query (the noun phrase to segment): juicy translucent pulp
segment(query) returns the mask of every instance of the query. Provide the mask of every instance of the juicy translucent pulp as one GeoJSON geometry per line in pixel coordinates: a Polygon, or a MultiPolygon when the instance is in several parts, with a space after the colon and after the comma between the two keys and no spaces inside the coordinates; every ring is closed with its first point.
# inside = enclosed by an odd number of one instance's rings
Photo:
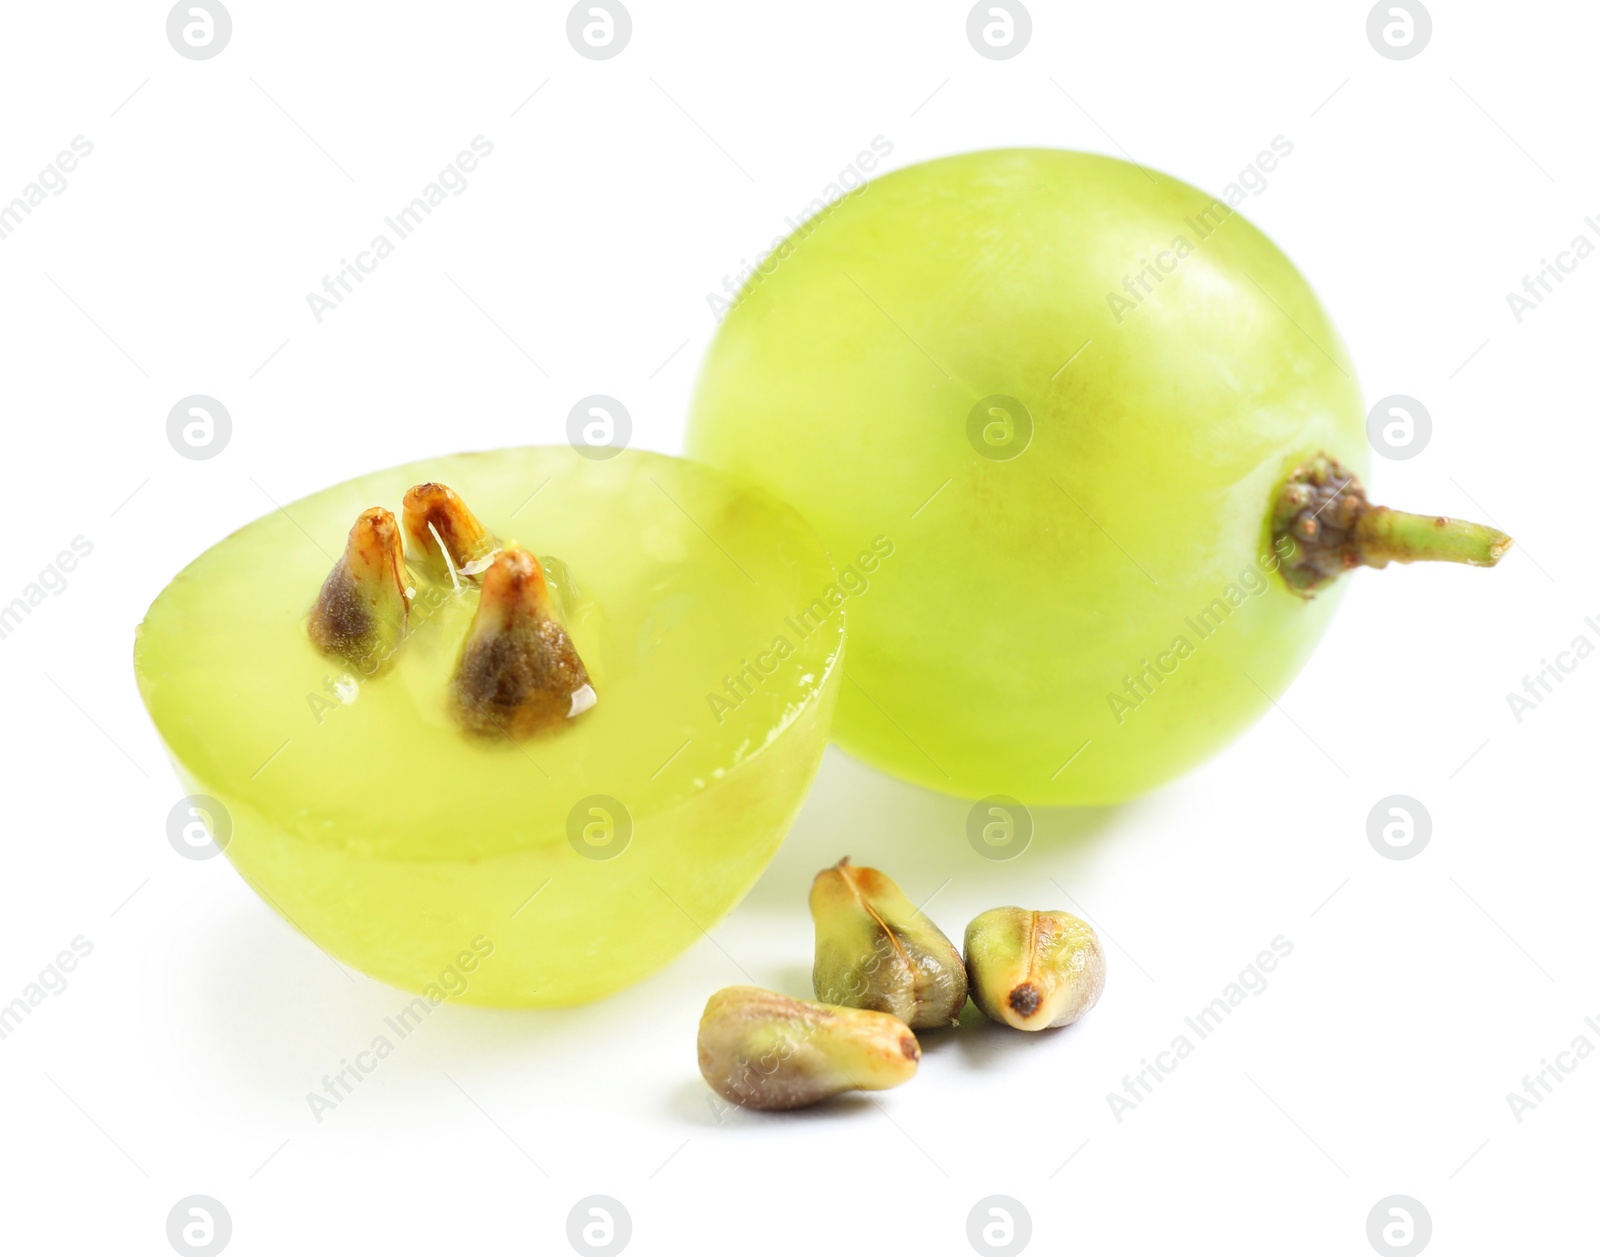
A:
{"type": "Polygon", "coordinates": [[[225,853],[284,915],[337,956],[388,981],[420,991],[479,936],[493,947],[461,998],[499,1003],[564,1003],[605,993],[661,965],[737,901],[772,855],[802,797],[825,741],[843,632],[842,613],[798,618],[834,581],[824,547],[792,511],[704,467],[633,451],[594,462],[561,447],[450,456],[374,474],[318,493],[251,524],[193,561],[155,601],[139,633],[135,662],[145,700],[187,782],[229,806],[236,832],[225,853]],[[551,736],[516,742],[465,736],[448,714],[448,683],[478,595],[467,581],[459,592],[416,579],[410,633],[379,674],[369,679],[317,651],[305,635],[305,613],[361,509],[397,505],[408,486],[431,479],[451,485],[502,543],[518,542],[543,558],[570,634],[600,696],[596,706],[551,736]],[[578,809],[577,829],[614,815],[578,806],[592,795],[619,801],[634,825],[631,841],[614,859],[586,859],[569,843],[569,817],[578,809]],[[730,697],[724,679],[744,672],[744,686],[730,697]]]}
{"type": "Polygon", "coordinates": [[[1237,213],[1179,181],[1104,157],[1047,150],[1005,150],[942,159],[886,175],[801,228],[750,283],[708,352],[691,414],[690,454],[753,480],[802,510],[842,562],[879,534],[895,543],[868,591],[851,602],[851,684],[842,695],[834,736],[869,762],[933,788],[974,798],[1000,792],[1031,803],[1108,803],[1139,793],[1195,764],[1253,721],[1302,666],[1337,603],[1338,586],[1305,603],[1271,569],[1267,519],[1274,490],[1297,461],[1323,450],[1360,475],[1368,466],[1360,397],[1344,347],[1309,287],[1284,255],[1237,213]],[[985,458],[968,438],[974,406],[995,394],[1020,400],[1032,418],[1032,442],[1014,459],[985,458]]]}

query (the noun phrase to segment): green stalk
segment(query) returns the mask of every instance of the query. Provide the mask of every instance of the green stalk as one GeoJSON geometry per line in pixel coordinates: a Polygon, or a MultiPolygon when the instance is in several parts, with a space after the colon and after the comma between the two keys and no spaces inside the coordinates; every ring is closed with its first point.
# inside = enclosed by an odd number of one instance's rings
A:
{"type": "Polygon", "coordinates": [[[1355,531],[1356,544],[1366,565],[1381,568],[1389,562],[1446,561],[1485,567],[1494,566],[1513,544],[1512,538],[1492,527],[1468,521],[1403,512],[1384,507],[1373,507],[1360,518],[1355,531]]]}
{"type": "Polygon", "coordinates": [[[1295,469],[1278,492],[1272,511],[1273,544],[1282,561],[1282,572],[1289,587],[1308,599],[1346,570],[1359,566],[1381,568],[1392,562],[1445,561],[1485,567],[1494,566],[1514,544],[1510,536],[1485,525],[1438,516],[1427,516],[1370,505],[1359,481],[1332,458],[1321,453],[1295,469]]]}

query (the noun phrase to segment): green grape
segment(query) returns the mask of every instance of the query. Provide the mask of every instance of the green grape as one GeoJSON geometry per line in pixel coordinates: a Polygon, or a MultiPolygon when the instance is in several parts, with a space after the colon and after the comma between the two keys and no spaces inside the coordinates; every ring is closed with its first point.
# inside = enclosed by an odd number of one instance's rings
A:
{"type": "Polygon", "coordinates": [[[941,791],[972,797],[1000,794],[1039,804],[1105,804],[1129,798],[1186,770],[1245,729],[1294,678],[1329,622],[1339,589],[1308,597],[1347,566],[1440,557],[1489,565],[1510,541],[1489,529],[1369,508],[1359,491],[1368,456],[1361,397],[1346,350],[1306,281],[1270,241],[1227,205],[1171,178],[1101,156],[1049,150],[1002,150],[951,157],[885,175],[805,224],[752,274],[708,352],[691,411],[689,454],[753,480],[802,510],[843,565],[872,537],[886,537],[894,552],[851,606],[851,656],[834,732],[844,747],[884,769],[941,791]]]}
{"type": "MultiPolygon", "coordinates": [[[[134,662],[142,696],[188,791],[220,799],[233,821],[225,855],[276,911],[338,959],[401,988],[502,1006],[566,1005],[598,998],[649,975],[694,941],[741,898],[777,849],[821,760],[838,686],[844,620],[822,542],[794,511],[716,471],[665,456],[631,451],[594,461],[561,446],[457,455],[375,473],[319,492],[250,524],[196,558],[156,599],[138,633],[134,662]],[[347,558],[328,571],[358,516],[383,528],[379,541],[400,545],[389,509],[421,481],[444,481],[510,553],[518,539],[542,559],[523,573],[541,571],[597,702],[551,730],[520,738],[464,728],[458,710],[469,626],[478,634],[479,577],[456,574],[413,548],[402,570],[413,589],[405,632],[376,632],[373,655],[328,654],[351,624],[347,558]]],[[[356,590],[390,553],[378,545],[356,564],[356,590]]],[[[496,569],[481,575],[485,599],[496,569]]]]}

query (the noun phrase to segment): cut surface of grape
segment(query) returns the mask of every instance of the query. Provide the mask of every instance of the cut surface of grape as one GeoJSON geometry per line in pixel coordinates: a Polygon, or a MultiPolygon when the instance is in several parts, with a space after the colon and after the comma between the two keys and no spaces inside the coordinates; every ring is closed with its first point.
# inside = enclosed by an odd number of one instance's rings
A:
{"type": "Polygon", "coordinates": [[[140,690],[188,791],[220,799],[233,821],[225,855],[280,914],[339,959],[382,980],[419,992],[454,983],[448,998],[502,1005],[563,1005],[600,997],[648,974],[698,938],[744,894],[776,849],[808,787],[826,740],[842,660],[843,612],[824,601],[835,577],[820,540],[792,509],[722,474],[683,460],[631,451],[600,462],[559,446],[456,455],[374,473],[315,494],[250,524],[192,561],[156,599],[138,633],[135,660],[140,690]],[[410,561],[405,633],[375,656],[330,655],[308,632],[311,608],[355,521],[377,506],[397,511],[410,487],[448,484],[499,544],[499,568],[482,558],[480,579],[410,561]],[[514,579],[559,621],[566,688],[532,735],[498,727],[477,653],[462,681],[464,650],[482,592],[514,579]],[[483,721],[463,717],[463,701],[491,710],[483,721]]]}

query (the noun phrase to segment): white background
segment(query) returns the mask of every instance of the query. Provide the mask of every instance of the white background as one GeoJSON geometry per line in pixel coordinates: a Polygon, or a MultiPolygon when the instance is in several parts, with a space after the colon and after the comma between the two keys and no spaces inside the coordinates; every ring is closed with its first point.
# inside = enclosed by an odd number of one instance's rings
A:
{"type": "Polygon", "coordinates": [[[8,492],[0,603],[15,597],[79,534],[94,551],[1,647],[5,797],[0,1003],[14,997],[79,934],[94,952],[0,1047],[0,1244],[12,1252],[167,1254],[167,1211],[193,1192],[224,1202],[236,1253],[565,1253],[567,1211],[595,1192],[621,1200],[633,1220],[632,1252],[967,1252],[967,1212],[991,1193],[1022,1202],[1039,1252],[1365,1253],[1368,1210],[1396,1192],[1424,1203],[1439,1254],[1590,1249],[1600,1058],[1585,1059],[1519,1124],[1505,1097],[1600,1017],[1593,909],[1596,657],[1519,724],[1505,698],[1600,615],[1594,556],[1594,340],[1600,260],[1589,260],[1518,325],[1505,296],[1600,214],[1591,64],[1600,16],[1590,5],[1434,3],[1432,43],[1412,61],[1378,56],[1360,3],[1034,4],[1032,42],[1015,60],[985,60],[967,43],[965,3],[632,3],[633,40],[609,62],[575,53],[562,4],[234,4],[231,44],[213,61],[185,60],[167,42],[162,4],[7,5],[0,44],[0,202],[16,195],[79,134],[94,151],[0,246],[0,354],[8,492]],[[444,1007],[319,1125],[305,1101],[407,998],[331,962],[252,895],[224,860],[180,860],[164,834],[179,788],[137,699],[130,663],[134,624],[166,580],[201,549],[273,506],[374,467],[464,448],[561,441],[572,402],[598,392],[627,403],[639,446],[676,452],[698,361],[716,328],[706,299],[880,135],[893,167],[964,149],[1028,143],[1126,153],[1215,192],[1281,134],[1295,150],[1243,209],[1309,274],[1350,344],[1368,401],[1406,392],[1432,411],[1432,444],[1411,462],[1376,460],[1374,496],[1418,510],[1492,518],[1520,540],[1502,568],[1363,571],[1314,662],[1253,732],[1189,778],[1116,811],[1040,813],[1033,848],[1011,864],[982,861],[965,841],[966,805],[894,782],[831,750],[788,844],[746,902],[658,977],[602,1005],[552,1014],[444,1007]],[[783,1118],[720,1111],[694,1069],[694,1028],[708,993],[744,978],[807,994],[810,875],[845,852],[894,874],[951,934],[996,903],[1081,909],[1112,942],[1105,999],[1073,1030],[1032,1039],[980,1024],[926,1039],[920,1077],[895,1093],[783,1118]],[[305,298],[480,133],[495,145],[470,182],[320,325],[305,298]],[[1294,952],[1145,1102],[1117,1122],[1106,1099],[1279,934],[1294,952]],[[188,462],[166,443],[167,410],[193,392],[223,400],[235,429],[220,457],[188,462]],[[1434,836],[1416,859],[1385,860],[1367,842],[1368,811],[1395,792],[1425,804],[1434,836]]]}

